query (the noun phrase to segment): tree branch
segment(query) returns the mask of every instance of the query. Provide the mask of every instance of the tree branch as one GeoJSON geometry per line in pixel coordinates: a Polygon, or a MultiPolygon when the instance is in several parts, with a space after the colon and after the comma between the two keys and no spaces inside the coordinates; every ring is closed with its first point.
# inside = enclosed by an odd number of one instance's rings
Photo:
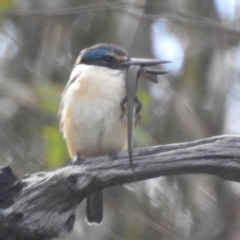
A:
{"type": "MultiPolygon", "coordinates": [[[[79,203],[89,194],[99,189],[126,183],[133,182],[133,175],[130,166],[127,152],[122,152],[118,154],[118,159],[111,161],[106,157],[93,158],[84,160],[80,165],[68,166],[52,172],[40,172],[35,174],[23,176],[19,181],[8,166],[0,169],[0,238],[6,240],[15,239],[19,240],[24,239],[50,239],[54,237],[58,237],[63,238],[69,235],[72,231],[75,218],[75,211],[79,203]]],[[[202,140],[184,143],[142,148],[134,149],[133,156],[134,167],[137,179],[142,180],[162,176],[178,174],[203,173],[213,174],[232,181],[240,181],[240,137],[234,136],[221,136],[202,140]]]]}

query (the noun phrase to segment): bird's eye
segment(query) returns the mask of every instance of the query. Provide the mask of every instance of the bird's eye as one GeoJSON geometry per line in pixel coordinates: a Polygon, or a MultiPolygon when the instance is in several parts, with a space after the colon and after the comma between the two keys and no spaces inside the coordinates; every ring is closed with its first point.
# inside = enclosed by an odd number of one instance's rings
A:
{"type": "Polygon", "coordinates": [[[115,58],[112,56],[106,55],[103,57],[103,61],[109,63],[113,62],[115,58]]]}

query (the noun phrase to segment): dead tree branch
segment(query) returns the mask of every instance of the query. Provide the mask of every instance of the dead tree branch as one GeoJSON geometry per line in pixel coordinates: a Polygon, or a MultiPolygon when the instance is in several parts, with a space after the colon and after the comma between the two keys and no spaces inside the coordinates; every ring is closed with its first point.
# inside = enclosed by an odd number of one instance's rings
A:
{"type": "MultiPolygon", "coordinates": [[[[118,153],[118,159],[111,161],[106,157],[87,159],[79,165],[69,166],[62,168],[52,172],[41,172],[34,174],[25,176],[21,179],[17,179],[9,167],[2,167],[0,170],[0,239],[11,240],[20,239],[37,240],[50,239],[54,237],[58,237],[63,238],[69,235],[72,231],[75,218],[75,211],[79,203],[89,194],[99,189],[126,183],[133,182],[133,175],[129,163],[127,152],[118,153]]],[[[137,179],[142,180],[163,176],[178,174],[206,173],[216,175],[228,180],[236,181],[240,181],[240,137],[234,136],[220,136],[191,142],[135,149],[133,153],[134,166],[137,179]]]]}

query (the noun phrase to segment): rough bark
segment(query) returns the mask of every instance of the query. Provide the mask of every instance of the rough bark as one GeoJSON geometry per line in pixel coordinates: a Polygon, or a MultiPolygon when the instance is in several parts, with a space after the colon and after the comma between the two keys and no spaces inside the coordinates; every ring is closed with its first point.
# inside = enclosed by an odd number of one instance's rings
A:
{"type": "MultiPolygon", "coordinates": [[[[102,157],[87,159],[81,162],[81,164],[69,166],[50,172],[41,172],[29,175],[25,175],[22,179],[18,179],[12,172],[11,167],[2,167],[0,170],[0,239],[11,240],[32,239],[50,239],[54,237],[58,237],[63,238],[69,235],[72,231],[75,218],[75,211],[79,203],[89,194],[100,189],[116,185],[133,182],[134,178],[129,162],[128,156],[126,152],[119,153],[116,160],[110,161],[108,157],[102,157]]],[[[162,176],[178,174],[202,173],[213,174],[232,181],[240,181],[240,137],[234,136],[221,136],[202,140],[184,143],[150,147],[134,149],[133,154],[133,163],[137,180],[143,180],[162,176]]]]}

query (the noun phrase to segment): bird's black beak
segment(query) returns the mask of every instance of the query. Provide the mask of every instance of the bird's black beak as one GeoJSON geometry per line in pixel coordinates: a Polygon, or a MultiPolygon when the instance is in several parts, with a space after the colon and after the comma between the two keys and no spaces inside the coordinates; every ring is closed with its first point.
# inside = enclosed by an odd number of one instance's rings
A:
{"type": "Polygon", "coordinates": [[[149,59],[135,58],[130,58],[129,60],[122,62],[119,64],[121,67],[129,67],[131,65],[136,65],[144,67],[147,66],[154,66],[154,65],[170,63],[170,61],[166,61],[153,59],[149,59]]]}

